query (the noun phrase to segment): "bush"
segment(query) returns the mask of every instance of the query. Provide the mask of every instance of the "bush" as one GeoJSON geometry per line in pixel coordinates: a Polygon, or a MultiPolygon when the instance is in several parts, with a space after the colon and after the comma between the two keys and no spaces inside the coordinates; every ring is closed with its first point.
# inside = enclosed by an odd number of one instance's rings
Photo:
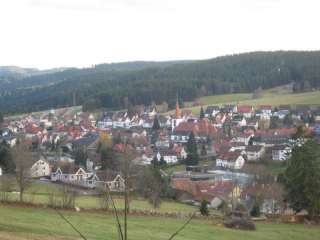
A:
{"type": "Polygon", "coordinates": [[[199,208],[201,215],[206,216],[210,215],[209,214],[208,206],[208,202],[206,200],[202,200],[200,207],[200,210],[199,208]]]}
{"type": "Polygon", "coordinates": [[[255,230],[256,228],[253,222],[249,220],[245,219],[232,219],[224,222],[224,226],[228,228],[243,230],[255,230]]]}

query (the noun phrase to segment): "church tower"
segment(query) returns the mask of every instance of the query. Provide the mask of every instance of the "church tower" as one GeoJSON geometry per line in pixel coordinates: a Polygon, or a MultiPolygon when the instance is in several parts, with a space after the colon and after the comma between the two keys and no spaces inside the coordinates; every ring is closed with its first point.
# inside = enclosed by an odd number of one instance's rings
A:
{"type": "Polygon", "coordinates": [[[176,104],[175,114],[174,116],[171,120],[171,128],[173,132],[174,130],[180,123],[184,121],[184,118],[183,120],[181,110],[179,104],[178,97],[177,95],[176,104]]]}

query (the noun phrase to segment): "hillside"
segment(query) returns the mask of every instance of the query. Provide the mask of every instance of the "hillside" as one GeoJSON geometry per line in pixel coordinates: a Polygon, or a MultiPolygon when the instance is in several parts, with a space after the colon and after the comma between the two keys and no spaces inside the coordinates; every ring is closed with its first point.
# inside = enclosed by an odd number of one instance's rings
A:
{"type": "Polygon", "coordinates": [[[85,110],[103,107],[117,109],[126,107],[128,100],[132,104],[149,104],[153,102],[159,103],[166,100],[173,107],[177,93],[185,101],[191,101],[198,97],[222,94],[245,93],[251,93],[260,87],[264,89],[272,88],[281,85],[292,83],[295,92],[312,90],[320,87],[320,51],[311,52],[279,51],[277,52],[257,52],[220,57],[208,60],[173,62],[139,62],[98,65],[92,68],[82,69],[70,69],[60,72],[28,77],[12,84],[0,85],[0,111],[11,113],[69,106],[73,104],[75,95],[76,104],[85,106],[85,110]]]}
{"type": "MultiPolygon", "coordinates": [[[[36,239],[79,239],[79,235],[70,228],[58,215],[54,210],[46,209],[39,209],[16,207],[0,206],[0,239],[15,239],[19,240],[36,239]]],[[[319,226],[310,226],[299,224],[294,225],[275,223],[257,223],[257,231],[243,231],[226,229],[222,226],[215,225],[212,221],[206,220],[192,220],[190,224],[177,236],[173,239],[180,240],[196,240],[209,239],[230,240],[234,239],[241,240],[275,239],[288,240],[313,240],[318,239],[320,232],[319,226]]],[[[182,226],[185,220],[178,219],[134,216],[130,216],[128,224],[128,237],[132,240],[148,239],[159,240],[164,240],[169,238],[178,228],[182,226]]],[[[102,213],[87,213],[83,212],[77,213],[70,211],[63,211],[64,216],[70,221],[89,239],[117,239],[117,231],[114,218],[111,215],[102,213]]]]}
{"type": "MultiPolygon", "coordinates": [[[[261,98],[254,99],[253,94],[249,93],[237,94],[228,94],[208,96],[202,97],[198,100],[202,105],[205,109],[209,105],[221,105],[219,106],[230,104],[251,105],[255,107],[262,105],[271,105],[275,107],[281,105],[292,105],[293,107],[297,105],[320,105],[320,91],[307,92],[301,93],[277,92],[267,90],[263,92],[261,98]]],[[[199,115],[201,106],[192,106],[194,102],[185,102],[185,109],[190,109],[194,114],[199,115]]],[[[172,114],[174,112],[169,110],[168,114],[172,114]]]]}

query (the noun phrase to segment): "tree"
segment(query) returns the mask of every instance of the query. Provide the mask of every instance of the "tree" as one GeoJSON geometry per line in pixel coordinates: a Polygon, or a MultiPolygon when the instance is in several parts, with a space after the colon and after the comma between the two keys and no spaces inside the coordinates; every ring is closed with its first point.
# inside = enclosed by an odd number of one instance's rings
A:
{"type": "Polygon", "coordinates": [[[2,169],[4,173],[13,173],[15,169],[15,165],[13,159],[12,160],[12,155],[10,151],[10,147],[5,143],[1,143],[0,146],[0,166],[2,169]]]}
{"type": "Polygon", "coordinates": [[[81,166],[86,166],[86,162],[88,158],[87,150],[83,147],[80,147],[76,149],[75,150],[73,153],[75,160],[75,164],[81,166]]]}
{"type": "Polygon", "coordinates": [[[159,162],[160,167],[161,166],[165,166],[167,163],[164,159],[162,155],[159,162]]]}
{"type": "Polygon", "coordinates": [[[250,211],[250,215],[253,217],[259,217],[261,213],[260,208],[260,207],[262,203],[262,201],[261,196],[257,195],[253,196],[253,198],[254,203],[250,211]]]}
{"type": "Polygon", "coordinates": [[[153,131],[157,131],[160,130],[160,124],[157,116],[155,116],[152,128],[153,131]]]}
{"type": "Polygon", "coordinates": [[[205,116],[204,110],[202,106],[201,105],[200,114],[200,119],[203,119],[205,116]]]}
{"type": "Polygon", "coordinates": [[[270,128],[272,129],[276,129],[281,127],[281,121],[278,117],[274,116],[273,115],[270,119],[270,128]]]}
{"type": "Polygon", "coordinates": [[[108,145],[102,145],[99,152],[101,157],[101,169],[104,170],[108,169],[115,170],[117,169],[117,165],[116,163],[115,156],[114,152],[112,148],[107,146],[108,145]]]}
{"type": "Polygon", "coordinates": [[[198,165],[199,158],[197,149],[197,145],[194,134],[192,131],[189,136],[189,138],[187,144],[187,152],[186,165],[198,165]]]}
{"type": "Polygon", "coordinates": [[[284,184],[286,192],[285,199],[294,210],[298,212],[304,209],[308,210],[309,217],[313,219],[319,216],[320,212],[320,149],[319,145],[313,140],[308,140],[306,143],[299,147],[298,146],[293,149],[291,158],[288,161],[288,166],[285,172],[284,177],[284,184]]]}
{"type": "Polygon", "coordinates": [[[143,197],[147,198],[154,208],[158,208],[160,206],[161,202],[161,194],[163,193],[165,184],[164,181],[161,176],[159,167],[145,167],[139,175],[139,184],[138,188],[143,197]]]}
{"type": "Polygon", "coordinates": [[[293,123],[292,115],[291,114],[287,114],[284,118],[283,121],[284,125],[289,126],[291,126],[293,123]]]}
{"type": "Polygon", "coordinates": [[[31,180],[30,169],[33,163],[33,158],[32,154],[30,150],[30,146],[24,142],[22,142],[18,144],[12,149],[12,154],[15,164],[16,168],[15,171],[15,175],[18,187],[20,194],[20,201],[23,202],[23,195],[25,191],[29,186],[31,184],[31,180]]]}
{"type": "Polygon", "coordinates": [[[4,117],[2,113],[0,111],[0,124],[4,121],[4,117]]]}
{"type": "Polygon", "coordinates": [[[201,203],[199,210],[200,210],[201,215],[206,216],[210,215],[209,214],[208,203],[206,200],[202,200],[201,203]]]}
{"type": "Polygon", "coordinates": [[[205,144],[202,144],[201,149],[201,154],[202,156],[206,156],[207,154],[207,152],[205,144]]]}

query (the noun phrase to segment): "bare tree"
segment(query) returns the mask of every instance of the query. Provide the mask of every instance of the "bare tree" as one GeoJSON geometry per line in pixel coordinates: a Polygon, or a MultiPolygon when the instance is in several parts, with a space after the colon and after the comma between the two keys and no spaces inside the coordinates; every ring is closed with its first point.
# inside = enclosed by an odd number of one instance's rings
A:
{"type": "Polygon", "coordinates": [[[12,150],[13,159],[15,163],[16,166],[15,175],[19,190],[20,194],[19,199],[20,197],[20,202],[23,202],[23,195],[26,189],[30,186],[31,182],[30,168],[31,168],[33,162],[33,158],[32,153],[30,150],[30,146],[24,142],[22,142],[16,145],[12,150]]]}
{"type": "Polygon", "coordinates": [[[13,186],[13,182],[9,175],[2,175],[4,176],[0,176],[0,201],[5,202],[7,202],[9,199],[9,192],[12,190],[13,186]]]}
{"type": "Polygon", "coordinates": [[[160,206],[161,202],[161,195],[164,189],[165,185],[163,180],[162,179],[159,169],[155,167],[145,167],[141,172],[139,175],[138,188],[139,192],[141,193],[143,197],[147,198],[154,208],[158,208],[160,206]]]}

